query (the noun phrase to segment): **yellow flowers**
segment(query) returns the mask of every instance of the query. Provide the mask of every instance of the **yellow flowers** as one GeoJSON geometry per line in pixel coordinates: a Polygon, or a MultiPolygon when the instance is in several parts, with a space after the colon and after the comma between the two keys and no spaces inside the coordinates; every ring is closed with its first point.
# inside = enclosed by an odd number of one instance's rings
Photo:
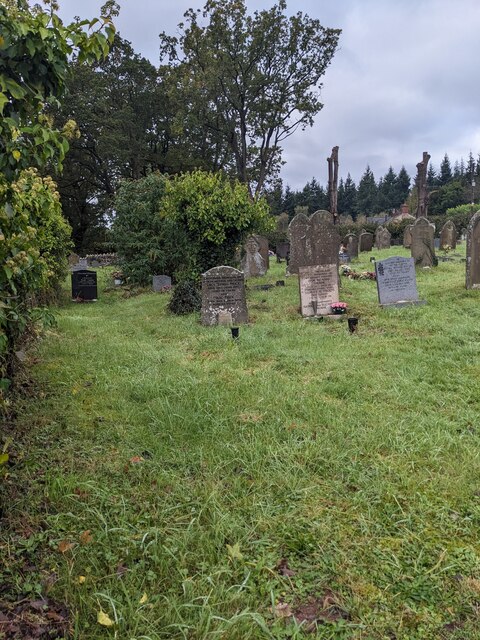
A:
{"type": "Polygon", "coordinates": [[[12,153],[12,155],[17,162],[20,160],[21,156],[21,155],[20,151],[16,150],[13,150],[12,153]]]}
{"type": "Polygon", "coordinates": [[[99,624],[106,627],[111,627],[115,624],[113,620],[101,609],[100,609],[97,614],[97,620],[98,624],[99,624]]]}

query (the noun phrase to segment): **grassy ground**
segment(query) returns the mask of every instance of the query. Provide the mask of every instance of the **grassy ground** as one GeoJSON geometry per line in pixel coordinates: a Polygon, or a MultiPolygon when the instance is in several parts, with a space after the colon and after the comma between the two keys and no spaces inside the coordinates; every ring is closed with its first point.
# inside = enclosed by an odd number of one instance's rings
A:
{"type": "MultiPolygon", "coordinates": [[[[125,299],[120,292],[102,293],[96,305],[69,304],[60,310],[59,325],[32,353],[34,384],[18,404],[17,457],[3,490],[9,498],[0,549],[4,592],[34,598],[40,593],[70,606],[73,636],[81,640],[235,639],[459,639],[480,637],[480,475],[478,417],[480,293],[464,289],[464,264],[458,260],[417,272],[418,290],[429,305],[385,311],[378,308],[375,282],[343,280],[342,298],[359,318],[358,336],[349,334],[345,323],[304,321],[298,314],[298,280],[286,278],[286,287],[247,293],[252,324],[242,327],[236,344],[225,328],[202,328],[197,316],[173,317],[166,312],[168,295],[148,293],[125,299]]],[[[267,277],[249,283],[273,282],[283,276],[283,265],[273,265],[267,277]]],[[[408,254],[399,247],[373,253],[377,258],[408,254]]],[[[363,254],[355,269],[367,269],[369,254],[363,254]]]]}

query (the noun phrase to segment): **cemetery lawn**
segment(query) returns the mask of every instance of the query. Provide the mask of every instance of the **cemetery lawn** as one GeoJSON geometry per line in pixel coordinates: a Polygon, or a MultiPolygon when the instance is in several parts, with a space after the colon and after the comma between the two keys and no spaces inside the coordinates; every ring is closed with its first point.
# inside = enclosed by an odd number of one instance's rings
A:
{"type": "MultiPolygon", "coordinates": [[[[374,640],[458,639],[480,638],[480,459],[479,408],[480,292],[464,290],[465,264],[458,259],[417,273],[418,292],[428,305],[386,310],[378,308],[375,281],[342,279],[341,298],[359,319],[358,335],[349,335],[345,322],[311,322],[300,318],[297,277],[270,291],[253,290],[253,285],[282,279],[285,266],[273,264],[267,277],[249,282],[248,301],[252,324],[240,328],[239,342],[231,340],[229,329],[201,327],[198,315],[174,317],[165,310],[170,295],[148,293],[124,298],[121,291],[103,292],[108,272],[100,271],[100,300],[93,304],[66,304],[59,310],[59,323],[28,355],[32,379],[16,402],[16,427],[10,427],[13,464],[1,490],[4,506],[0,534],[0,613],[14,600],[38,602],[32,614],[40,617],[39,596],[68,605],[71,637],[86,640],[226,639],[236,640],[304,638],[374,640]]],[[[354,269],[367,269],[369,256],[409,255],[401,247],[362,255],[354,269]]]]}

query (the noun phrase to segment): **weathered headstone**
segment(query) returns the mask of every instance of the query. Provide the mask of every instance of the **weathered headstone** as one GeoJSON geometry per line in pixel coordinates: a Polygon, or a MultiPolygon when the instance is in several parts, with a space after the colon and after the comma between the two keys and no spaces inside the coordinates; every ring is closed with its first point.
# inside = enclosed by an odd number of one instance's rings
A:
{"type": "Polygon", "coordinates": [[[163,275],[156,275],[152,276],[152,288],[154,292],[160,292],[166,287],[172,287],[172,280],[170,276],[162,274],[163,275]]]}
{"type": "Polygon", "coordinates": [[[301,307],[302,316],[307,317],[319,315],[331,315],[330,303],[338,301],[339,292],[338,285],[338,267],[337,263],[299,267],[299,280],[301,307]]]}
{"type": "Polygon", "coordinates": [[[68,262],[70,266],[74,266],[78,264],[79,260],[79,258],[78,254],[74,253],[71,253],[68,258],[68,262]]]}
{"type": "Polygon", "coordinates": [[[231,314],[232,322],[236,324],[244,323],[248,322],[248,314],[246,302],[244,274],[236,269],[226,266],[219,266],[211,269],[202,275],[202,303],[201,318],[202,324],[210,326],[218,324],[218,314],[227,312],[231,314]]]}
{"type": "Polygon", "coordinates": [[[411,248],[412,238],[412,229],[413,225],[407,225],[404,231],[403,238],[403,244],[404,248],[411,248]]]}
{"type": "Polygon", "coordinates": [[[417,291],[414,259],[395,256],[375,263],[377,287],[379,302],[380,306],[404,306],[410,304],[423,304],[426,302],[419,300],[417,291]]]}
{"type": "Polygon", "coordinates": [[[443,226],[441,230],[440,237],[440,249],[446,248],[455,249],[457,242],[457,233],[455,225],[452,220],[448,220],[443,226]]]}
{"type": "Polygon", "coordinates": [[[276,251],[277,259],[286,259],[290,251],[290,243],[288,242],[278,242],[276,246],[276,251]]]}
{"type": "Polygon", "coordinates": [[[356,235],[350,232],[343,240],[343,244],[345,247],[347,253],[351,259],[358,258],[358,239],[356,235]]]}
{"type": "Polygon", "coordinates": [[[391,244],[391,235],[389,231],[384,227],[380,225],[376,230],[375,237],[375,247],[379,250],[389,248],[391,244]]]}
{"type": "Polygon", "coordinates": [[[266,264],[260,252],[260,246],[256,236],[248,237],[244,247],[245,253],[241,263],[241,269],[244,273],[246,278],[262,276],[266,274],[266,264]]]}
{"type": "Polygon", "coordinates": [[[85,269],[72,271],[71,277],[72,281],[72,299],[77,300],[89,301],[96,300],[98,296],[97,289],[97,272],[85,269]]]}
{"type": "Polygon", "coordinates": [[[415,262],[415,266],[424,267],[428,267],[437,266],[438,262],[435,253],[434,246],[435,225],[431,224],[427,218],[419,217],[412,226],[412,234],[411,255],[415,262]]]}
{"type": "Polygon", "coordinates": [[[259,246],[259,252],[262,257],[263,258],[266,270],[270,269],[269,268],[269,243],[267,238],[263,236],[259,235],[254,235],[254,237],[257,242],[259,246]]]}
{"type": "Polygon", "coordinates": [[[88,259],[86,258],[79,258],[78,265],[84,269],[87,269],[88,267],[88,259]]]}
{"type": "Polygon", "coordinates": [[[332,216],[327,210],[316,211],[309,219],[305,214],[301,213],[294,217],[289,227],[290,249],[290,258],[288,268],[288,274],[298,273],[299,266],[309,266],[325,264],[339,264],[338,251],[340,244],[340,238],[336,228],[332,221],[332,216]]]}
{"type": "Polygon", "coordinates": [[[466,249],[466,289],[480,289],[480,210],[477,213],[473,215],[467,229],[466,240],[467,244],[466,249]]]}
{"type": "Polygon", "coordinates": [[[365,231],[361,232],[359,238],[359,252],[372,251],[374,238],[373,234],[365,231]]]}

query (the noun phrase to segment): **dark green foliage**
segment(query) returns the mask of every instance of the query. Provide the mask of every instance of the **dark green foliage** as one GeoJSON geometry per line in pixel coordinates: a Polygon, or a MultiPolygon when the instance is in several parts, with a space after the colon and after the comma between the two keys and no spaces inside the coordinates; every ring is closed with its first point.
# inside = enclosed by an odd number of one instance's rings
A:
{"type": "Polygon", "coordinates": [[[357,204],[359,213],[367,215],[371,215],[377,212],[378,190],[373,173],[368,165],[360,181],[357,192],[357,204]]]}
{"type": "Polygon", "coordinates": [[[440,173],[438,177],[438,184],[442,186],[450,182],[453,178],[451,166],[448,154],[445,155],[440,165],[440,173]]]}
{"type": "Polygon", "coordinates": [[[192,280],[183,280],[174,287],[173,293],[168,307],[171,312],[177,315],[185,315],[200,310],[201,306],[201,294],[197,283],[192,280]]]}
{"type": "Polygon", "coordinates": [[[465,203],[465,188],[460,181],[454,181],[440,186],[431,193],[429,204],[429,213],[432,215],[440,215],[445,213],[447,209],[452,208],[465,203]]]}
{"type": "Polygon", "coordinates": [[[116,216],[113,228],[113,239],[126,277],[135,284],[150,285],[152,275],[164,274],[172,275],[188,263],[188,243],[183,227],[160,216],[160,203],[165,191],[167,178],[157,173],[153,173],[145,178],[135,181],[126,181],[121,184],[115,202],[116,216]]]}
{"type": "Polygon", "coordinates": [[[354,220],[358,212],[357,195],[357,188],[349,173],[348,174],[346,180],[341,179],[338,189],[338,210],[341,215],[350,215],[354,220]]]}
{"type": "Polygon", "coordinates": [[[404,219],[397,222],[389,222],[386,226],[391,235],[391,240],[392,244],[401,244],[403,240],[404,231],[407,226],[412,224],[415,221],[411,219],[404,219]]]}

